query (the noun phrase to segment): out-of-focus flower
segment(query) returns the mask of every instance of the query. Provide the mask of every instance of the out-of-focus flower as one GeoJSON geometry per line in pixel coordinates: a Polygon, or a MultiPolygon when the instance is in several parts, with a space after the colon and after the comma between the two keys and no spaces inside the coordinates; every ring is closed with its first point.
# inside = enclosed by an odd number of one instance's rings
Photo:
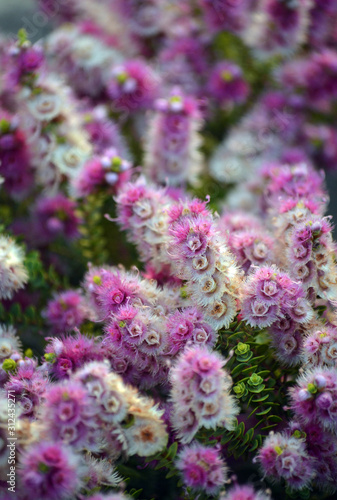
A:
{"type": "Polygon", "coordinates": [[[18,246],[16,244],[12,238],[1,235],[0,238],[0,299],[7,299],[12,298],[14,293],[18,290],[24,287],[28,280],[28,276],[24,264],[24,257],[23,250],[18,246]]]}
{"type": "Polygon", "coordinates": [[[197,443],[184,447],[180,453],[176,462],[176,467],[180,472],[185,485],[191,488],[195,491],[203,491],[209,495],[213,495],[217,493],[226,480],[227,467],[218,450],[214,448],[203,446],[197,443]]]}

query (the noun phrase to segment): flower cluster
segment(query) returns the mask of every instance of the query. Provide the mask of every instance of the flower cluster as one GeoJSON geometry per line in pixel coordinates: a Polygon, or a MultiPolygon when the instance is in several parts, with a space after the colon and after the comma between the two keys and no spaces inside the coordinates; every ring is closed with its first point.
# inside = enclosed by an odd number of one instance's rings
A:
{"type": "Polygon", "coordinates": [[[230,376],[222,370],[225,361],[219,355],[201,347],[195,347],[185,351],[179,358],[169,374],[172,386],[171,397],[173,405],[172,423],[181,442],[186,443],[190,442],[201,427],[208,429],[214,429],[218,426],[222,426],[228,429],[232,429],[234,417],[239,412],[234,399],[229,393],[232,382],[230,376]]]}
{"type": "Polygon", "coordinates": [[[49,384],[47,373],[42,368],[37,366],[37,362],[34,360],[25,358],[24,360],[20,359],[17,364],[17,370],[12,373],[5,385],[5,390],[14,394],[17,403],[24,416],[33,419],[36,415],[42,402],[45,398],[45,394],[49,384]]]}
{"type": "Polygon", "coordinates": [[[95,361],[85,365],[71,376],[69,381],[55,384],[51,387],[40,410],[42,425],[42,434],[56,441],[61,441],[77,450],[86,449],[94,453],[105,450],[112,458],[116,459],[120,453],[132,455],[148,456],[161,450],[166,444],[167,436],[164,424],[161,419],[162,412],[154,404],[152,400],[139,396],[136,390],[125,385],[120,376],[109,371],[109,367],[104,363],[95,361]]]}
{"type": "Polygon", "coordinates": [[[48,304],[47,308],[44,312],[47,321],[51,327],[52,333],[57,334],[66,333],[72,330],[73,328],[81,326],[86,318],[90,317],[90,312],[85,300],[81,293],[74,290],[68,290],[56,295],[48,304]]]}
{"type": "Polygon", "coordinates": [[[194,444],[184,447],[178,457],[176,465],[182,476],[184,482],[186,486],[190,487],[195,491],[201,490],[205,492],[209,495],[215,495],[219,489],[225,482],[227,469],[219,453],[216,449],[209,447],[205,447],[195,443],[194,444]]]}
{"type": "Polygon", "coordinates": [[[37,201],[33,209],[34,237],[42,244],[48,243],[54,239],[61,237],[68,239],[74,239],[79,237],[78,227],[81,221],[79,217],[76,214],[76,205],[73,201],[61,194],[51,197],[43,197],[37,201]]]}
{"type": "Polygon", "coordinates": [[[305,441],[305,444],[308,455],[312,458],[312,467],[314,468],[315,478],[315,482],[331,491],[335,490],[334,478],[337,470],[337,450],[336,441],[333,433],[323,428],[317,423],[310,423],[306,425],[297,421],[291,421],[287,432],[292,435],[305,441]]]}
{"type": "Polygon", "coordinates": [[[104,150],[100,156],[94,157],[87,161],[73,180],[72,187],[75,197],[85,197],[91,194],[96,193],[101,189],[112,187],[111,188],[113,192],[117,189],[119,189],[122,184],[129,180],[131,172],[131,164],[127,161],[121,158],[115,148],[111,148],[104,150]]]}
{"type": "Polygon", "coordinates": [[[67,500],[123,500],[140,496],[153,499],[214,497],[224,500],[266,500],[270,498],[322,498],[337,491],[337,269],[332,217],[327,212],[329,199],[324,170],[337,171],[337,129],[334,116],[337,98],[337,7],[332,0],[141,0],[39,0],[39,11],[33,15],[34,23],[48,18],[51,29],[44,39],[32,44],[25,29],[16,36],[0,36],[0,396],[0,484],[10,486],[1,498],[67,500]],[[17,477],[14,487],[8,473],[8,432],[15,432],[17,477]],[[254,478],[254,484],[240,484],[243,477],[254,478]]]}
{"type": "Polygon", "coordinates": [[[146,262],[151,261],[152,265],[160,269],[165,265],[170,263],[165,247],[167,238],[168,222],[166,211],[172,202],[172,200],[167,190],[155,188],[154,186],[148,185],[145,178],[140,177],[134,182],[128,183],[120,190],[116,199],[118,219],[121,228],[128,231],[128,239],[137,245],[137,249],[140,255],[141,260],[146,262]]]}
{"type": "Polygon", "coordinates": [[[179,203],[172,206],[169,211],[168,231],[169,235],[168,244],[168,251],[175,264],[175,273],[182,279],[187,281],[186,291],[204,312],[207,320],[217,330],[224,326],[228,326],[233,319],[237,309],[236,301],[241,280],[241,274],[232,255],[228,249],[227,245],[218,232],[211,213],[206,207],[206,204],[197,200],[192,200],[185,203],[179,203]]]}
{"type": "Polygon", "coordinates": [[[33,445],[23,457],[22,462],[22,468],[20,472],[22,479],[22,486],[27,493],[33,495],[37,495],[41,500],[48,499],[56,500],[60,499],[65,500],[78,493],[81,486],[81,482],[79,458],[71,450],[60,443],[52,443],[44,442],[33,445]]]}
{"type": "Polygon", "coordinates": [[[149,128],[144,165],[145,171],[150,179],[159,183],[168,183],[175,186],[196,181],[196,177],[202,169],[202,158],[199,148],[201,144],[201,137],[199,133],[202,125],[200,106],[193,97],[183,95],[179,90],[173,89],[168,99],[160,99],[156,101],[155,106],[156,111],[149,128]]]}
{"type": "Polygon", "coordinates": [[[269,500],[270,496],[260,491],[256,492],[255,493],[254,488],[248,485],[242,486],[237,485],[232,488],[225,494],[220,496],[220,500],[269,500]]]}
{"type": "Polygon", "coordinates": [[[194,307],[189,307],[186,299],[182,299],[178,288],[167,284],[161,289],[153,283],[134,274],[114,269],[94,269],[89,271],[85,279],[85,284],[88,288],[89,300],[95,308],[97,317],[104,320],[104,328],[105,334],[103,342],[107,350],[106,354],[115,370],[131,383],[147,387],[167,381],[167,372],[170,360],[185,348],[186,344],[207,345],[211,347],[215,344],[215,331],[205,320],[201,311],[194,307]]]}
{"type": "Polygon", "coordinates": [[[311,371],[307,371],[298,379],[296,387],[291,390],[291,406],[297,418],[305,424],[312,423],[319,423],[325,429],[337,432],[337,406],[336,402],[337,380],[337,374],[335,368],[324,368],[319,366],[311,371]]]}
{"type": "Polygon", "coordinates": [[[313,312],[309,302],[306,299],[304,291],[300,284],[293,281],[288,274],[280,271],[275,267],[263,267],[259,268],[249,276],[245,285],[241,313],[243,318],[252,326],[264,327],[270,326],[277,321],[287,318],[296,323],[307,323],[313,316],[313,312]]]}
{"type": "Polygon", "coordinates": [[[331,326],[324,327],[323,325],[322,329],[316,329],[305,338],[303,345],[303,361],[310,367],[326,365],[329,366],[336,367],[337,359],[337,329],[331,326]]]}
{"type": "Polygon", "coordinates": [[[257,457],[264,473],[276,480],[285,479],[291,488],[296,489],[300,489],[309,484],[314,475],[314,468],[312,458],[308,456],[303,440],[293,437],[289,437],[285,434],[279,433],[269,435],[265,441],[257,457]]]}
{"type": "Polygon", "coordinates": [[[251,266],[261,265],[275,262],[275,257],[274,240],[271,234],[265,231],[260,221],[257,217],[251,216],[235,211],[234,212],[224,213],[218,221],[218,226],[222,234],[226,237],[228,245],[240,265],[246,273],[250,270],[251,266]]]}

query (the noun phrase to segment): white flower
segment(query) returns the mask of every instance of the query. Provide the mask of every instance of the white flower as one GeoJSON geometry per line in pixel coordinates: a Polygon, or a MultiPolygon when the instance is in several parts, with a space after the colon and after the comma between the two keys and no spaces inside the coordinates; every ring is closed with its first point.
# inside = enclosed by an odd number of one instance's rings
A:
{"type": "Polygon", "coordinates": [[[149,456],[160,451],[166,447],[168,438],[164,423],[159,419],[152,419],[142,418],[137,416],[133,425],[125,431],[128,444],[128,453],[132,455],[136,454],[140,456],[149,456]]]}
{"type": "Polygon", "coordinates": [[[61,113],[62,104],[61,97],[53,92],[44,91],[40,93],[31,97],[30,98],[27,103],[29,110],[34,117],[38,120],[43,121],[50,121],[57,117],[61,113]]]}
{"type": "Polygon", "coordinates": [[[217,300],[207,306],[205,310],[205,319],[217,330],[223,327],[227,328],[233,320],[237,311],[235,299],[228,294],[224,294],[220,300],[217,300]]]}
{"type": "Polygon", "coordinates": [[[28,280],[28,276],[23,263],[24,255],[22,250],[11,238],[4,236],[0,236],[0,299],[11,299],[14,292],[23,287],[28,280]]]}
{"type": "Polygon", "coordinates": [[[52,161],[60,172],[66,175],[71,177],[75,176],[88,158],[88,152],[78,148],[67,145],[59,145],[55,150],[52,157],[52,161]]]}
{"type": "Polygon", "coordinates": [[[16,335],[16,331],[12,326],[0,325],[0,360],[8,358],[15,352],[21,352],[21,343],[16,335]]]}

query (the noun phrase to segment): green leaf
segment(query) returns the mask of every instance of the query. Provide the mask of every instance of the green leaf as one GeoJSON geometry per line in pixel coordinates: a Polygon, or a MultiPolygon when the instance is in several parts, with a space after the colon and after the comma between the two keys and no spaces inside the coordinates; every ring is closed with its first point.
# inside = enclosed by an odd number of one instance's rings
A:
{"type": "Polygon", "coordinates": [[[255,414],[259,416],[265,415],[271,411],[272,407],[271,406],[266,409],[260,412],[259,412],[255,414]]]}
{"type": "Polygon", "coordinates": [[[138,498],[141,493],[142,493],[143,489],[142,488],[137,490],[134,489],[130,491],[131,497],[134,498],[138,498]]]}
{"type": "Polygon", "coordinates": [[[13,317],[17,319],[17,320],[21,318],[22,314],[22,312],[20,304],[16,303],[15,303],[11,306],[10,311],[10,313],[13,317]]]}
{"type": "Polygon", "coordinates": [[[243,371],[243,370],[247,365],[247,363],[241,363],[235,367],[231,372],[231,376],[233,377],[237,375],[243,371]]]}
{"type": "Polygon", "coordinates": [[[167,457],[167,458],[171,458],[173,460],[175,459],[177,452],[178,447],[178,443],[176,442],[174,442],[170,447],[168,450],[167,457]]]}
{"type": "Polygon", "coordinates": [[[269,415],[268,417],[268,421],[270,421],[278,423],[283,421],[283,419],[277,415],[269,415]]]}
{"type": "Polygon", "coordinates": [[[25,317],[29,319],[27,320],[34,320],[36,316],[36,310],[34,306],[31,305],[27,307],[25,311],[25,317]]]}
{"type": "Polygon", "coordinates": [[[254,357],[250,360],[252,364],[254,361],[254,363],[261,360],[265,358],[265,355],[260,355],[262,356],[258,356],[254,357]]]}
{"type": "Polygon", "coordinates": [[[242,374],[243,373],[256,369],[258,366],[258,365],[255,365],[251,366],[242,370],[242,374]]]}
{"type": "Polygon", "coordinates": [[[245,333],[240,331],[238,332],[237,332],[231,335],[227,338],[227,346],[229,342],[229,341],[234,339],[236,337],[244,334],[245,333]]]}
{"type": "Polygon", "coordinates": [[[162,459],[162,452],[160,452],[156,454],[148,457],[145,457],[145,461],[146,463],[150,463],[150,462],[154,461],[158,460],[157,461],[162,459]]]}
{"type": "Polygon", "coordinates": [[[266,385],[262,384],[260,386],[253,388],[255,387],[250,387],[248,388],[250,392],[254,393],[258,393],[262,392],[265,388],[265,386],[266,385]]]}
{"type": "Polygon", "coordinates": [[[245,430],[245,426],[244,422],[241,422],[235,430],[234,433],[235,431],[235,438],[241,437],[244,434],[245,430]]]}
{"type": "Polygon", "coordinates": [[[254,429],[252,428],[250,429],[249,429],[245,435],[243,440],[243,444],[245,445],[250,441],[251,441],[254,435],[254,429]]]}
{"type": "Polygon", "coordinates": [[[221,444],[224,445],[231,441],[233,438],[232,434],[228,434],[230,435],[224,436],[221,440],[221,444]]]}
{"type": "Polygon", "coordinates": [[[166,459],[161,459],[157,465],[155,466],[155,470],[158,470],[162,468],[166,467],[170,465],[170,461],[169,461],[166,459]]]}
{"type": "Polygon", "coordinates": [[[232,441],[234,442],[228,446],[227,451],[230,453],[234,451],[240,444],[240,442],[239,442],[235,440],[236,441],[232,441]]]}
{"type": "Polygon", "coordinates": [[[250,451],[251,452],[255,450],[259,447],[259,441],[256,439],[255,439],[252,444],[252,448],[251,446],[250,451]]]}
{"type": "Polygon", "coordinates": [[[0,318],[2,319],[4,318],[6,313],[5,314],[5,309],[2,303],[0,303],[0,318]]]}
{"type": "Polygon", "coordinates": [[[261,428],[261,430],[268,430],[273,428],[278,425],[276,424],[272,424],[261,428]]]}
{"type": "Polygon", "coordinates": [[[235,458],[238,458],[244,454],[247,450],[249,446],[250,445],[246,445],[240,452],[235,454],[235,458]]]}
{"type": "Polygon", "coordinates": [[[173,470],[170,470],[166,476],[165,475],[166,479],[168,479],[175,476],[176,474],[177,476],[177,471],[175,469],[171,469],[173,470]]]}
{"type": "Polygon", "coordinates": [[[268,400],[269,394],[266,394],[266,395],[259,397],[261,398],[256,399],[252,399],[252,402],[257,403],[259,403],[265,401],[267,398],[268,400]]]}
{"type": "Polygon", "coordinates": [[[248,352],[248,353],[241,355],[237,355],[236,357],[237,361],[242,362],[247,362],[253,357],[253,353],[252,352],[248,352]]]}
{"type": "Polygon", "coordinates": [[[27,32],[24,28],[21,28],[18,32],[18,41],[20,46],[24,44],[28,39],[27,32]]]}

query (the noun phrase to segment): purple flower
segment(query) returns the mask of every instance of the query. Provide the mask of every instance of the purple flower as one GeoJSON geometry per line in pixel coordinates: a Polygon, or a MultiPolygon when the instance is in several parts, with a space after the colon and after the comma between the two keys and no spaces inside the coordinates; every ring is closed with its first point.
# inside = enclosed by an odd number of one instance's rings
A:
{"type": "Polygon", "coordinates": [[[248,278],[242,294],[242,318],[252,326],[257,326],[261,327],[270,326],[277,321],[289,317],[294,321],[300,323],[307,323],[313,316],[313,311],[308,301],[304,297],[304,291],[300,285],[296,283],[285,273],[280,272],[276,267],[269,267],[265,266],[256,269],[248,278]]]}
{"type": "Polygon", "coordinates": [[[194,97],[185,95],[179,88],[174,88],[167,99],[158,99],[155,104],[155,111],[149,129],[146,146],[145,167],[147,173],[151,180],[162,184],[168,181],[170,185],[179,186],[188,182],[193,184],[202,168],[202,158],[199,148],[201,144],[201,138],[199,134],[202,124],[202,117],[199,101],[194,97]]]}
{"type": "Polygon", "coordinates": [[[131,172],[131,165],[128,161],[121,159],[115,148],[110,148],[103,151],[100,157],[94,157],[87,161],[83,166],[76,177],[73,178],[72,185],[75,196],[82,198],[96,192],[100,189],[107,191],[111,191],[114,193],[119,190],[122,185],[130,180],[131,172]]]}
{"type": "Polygon", "coordinates": [[[35,417],[40,405],[44,398],[49,384],[48,379],[40,367],[39,369],[35,360],[27,359],[18,361],[18,367],[17,372],[11,375],[5,386],[6,391],[13,391],[23,415],[30,418],[35,417]]]}
{"type": "Polygon", "coordinates": [[[233,397],[228,392],[231,385],[231,379],[222,369],[224,361],[217,353],[211,352],[205,347],[196,346],[186,350],[181,354],[170,373],[170,379],[172,386],[171,396],[173,403],[172,424],[175,429],[180,440],[184,443],[190,442],[198,429],[203,426],[207,428],[215,428],[218,424],[230,429],[234,418],[237,413],[237,408],[233,397]]]}
{"type": "Polygon", "coordinates": [[[69,336],[62,339],[52,338],[47,346],[46,350],[45,359],[50,363],[49,366],[50,371],[59,379],[68,378],[71,373],[85,364],[90,361],[101,360],[103,356],[98,344],[94,339],[86,337],[79,332],[74,336],[69,336]]]}
{"type": "Polygon", "coordinates": [[[248,485],[236,485],[230,488],[228,492],[220,495],[220,500],[269,500],[270,496],[266,493],[265,495],[261,490],[256,492],[252,486],[248,485]]]}
{"type": "Polygon", "coordinates": [[[54,334],[66,333],[72,330],[76,327],[80,327],[83,322],[91,315],[83,295],[78,291],[69,290],[55,295],[53,299],[49,301],[44,314],[54,334]]]}
{"type": "Polygon", "coordinates": [[[300,489],[309,485],[314,476],[314,463],[311,457],[309,457],[303,441],[294,437],[289,437],[285,434],[278,433],[269,435],[265,440],[258,454],[257,459],[261,466],[265,474],[278,480],[284,479],[291,489],[300,489]]]}
{"type": "Polygon", "coordinates": [[[208,85],[208,89],[209,95],[217,100],[224,105],[231,105],[242,104],[247,99],[249,92],[249,87],[244,78],[241,68],[235,64],[229,61],[220,61],[214,68],[209,78],[208,85]]]}
{"type": "Polygon", "coordinates": [[[33,182],[33,172],[31,164],[31,154],[28,147],[28,143],[25,132],[17,127],[16,118],[10,115],[6,112],[0,109],[0,174],[4,179],[4,187],[8,190],[9,194],[15,197],[21,197],[29,192],[33,182]]]}
{"type": "Polygon", "coordinates": [[[71,383],[62,384],[51,386],[46,395],[45,402],[42,409],[43,415],[42,420],[48,436],[55,441],[61,441],[75,448],[85,448],[90,449],[93,445],[97,448],[97,444],[93,442],[95,423],[94,417],[97,412],[97,408],[93,407],[87,393],[79,383],[69,382],[71,383]]]}
{"type": "Polygon", "coordinates": [[[213,495],[217,493],[225,481],[227,474],[227,468],[218,450],[214,448],[208,447],[196,443],[182,449],[178,456],[176,463],[176,467],[180,472],[185,485],[191,488],[195,491],[203,491],[209,495],[213,495]]]}
{"type": "Polygon", "coordinates": [[[336,370],[332,369],[318,367],[306,372],[298,379],[298,385],[290,390],[291,402],[291,407],[295,413],[296,417],[305,424],[311,423],[320,423],[324,429],[330,430],[336,432],[337,426],[337,406],[336,402],[337,390],[337,377],[336,370]]]}
{"type": "Polygon", "coordinates": [[[28,451],[22,455],[20,474],[23,487],[28,494],[36,497],[42,500],[65,500],[74,497],[79,491],[81,484],[80,476],[81,470],[80,461],[80,457],[74,454],[72,450],[59,443],[53,443],[44,442],[29,447],[28,451]]]}
{"type": "Polygon", "coordinates": [[[76,206],[75,202],[66,197],[61,193],[51,197],[40,198],[33,209],[33,214],[36,232],[36,239],[42,244],[48,243],[59,237],[73,239],[79,237],[78,227],[81,221],[75,212],[76,206]]]}
{"type": "Polygon", "coordinates": [[[151,107],[158,94],[158,80],[151,67],[140,60],[131,60],[113,68],[109,82],[107,91],[110,98],[115,109],[123,112],[127,111],[132,112],[142,109],[151,107]]]}

